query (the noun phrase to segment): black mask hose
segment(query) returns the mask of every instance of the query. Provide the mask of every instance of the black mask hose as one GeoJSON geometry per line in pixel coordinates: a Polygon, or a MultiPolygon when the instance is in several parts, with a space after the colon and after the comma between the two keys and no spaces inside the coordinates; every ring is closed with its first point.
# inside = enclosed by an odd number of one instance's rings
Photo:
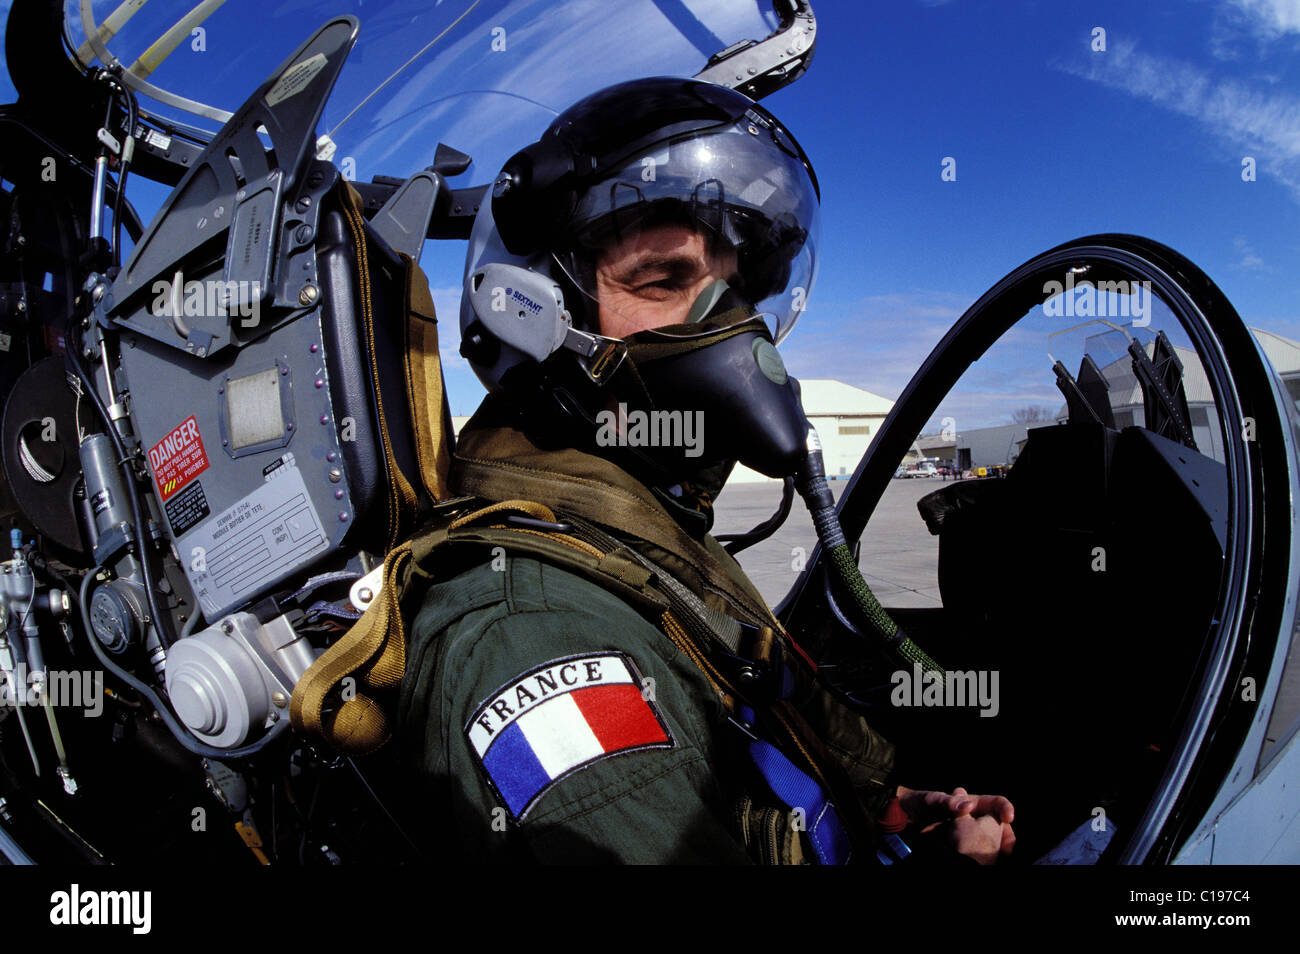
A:
{"type": "Polygon", "coordinates": [[[723,544],[726,552],[734,557],[738,553],[770,537],[782,526],[792,507],[794,492],[793,478],[787,476],[784,480],[782,499],[775,513],[762,523],[743,534],[723,534],[715,535],[714,539],[723,544]]]}
{"type": "Polygon", "coordinates": [[[816,431],[809,425],[807,441],[807,454],[802,466],[795,476],[795,486],[808,508],[830,568],[843,590],[852,597],[852,607],[868,624],[882,646],[907,665],[919,664],[924,671],[944,672],[943,668],[913,642],[883,608],[863,578],[839,523],[833,496],[825,478],[822,449],[816,431]]]}

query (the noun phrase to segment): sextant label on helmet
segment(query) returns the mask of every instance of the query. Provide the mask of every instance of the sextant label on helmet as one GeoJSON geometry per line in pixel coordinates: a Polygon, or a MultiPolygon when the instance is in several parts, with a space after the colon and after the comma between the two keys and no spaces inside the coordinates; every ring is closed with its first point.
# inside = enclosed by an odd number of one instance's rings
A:
{"type": "Polygon", "coordinates": [[[297,466],[280,467],[275,479],[268,480],[232,506],[208,518],[178,540],[178,547],[187,558],[186,571],[205,616],[212,617],[283,577],[329,546],[328,539],[297,466]],[[190,554],[201,553],[202,560],[189,560],[190,554]]]}

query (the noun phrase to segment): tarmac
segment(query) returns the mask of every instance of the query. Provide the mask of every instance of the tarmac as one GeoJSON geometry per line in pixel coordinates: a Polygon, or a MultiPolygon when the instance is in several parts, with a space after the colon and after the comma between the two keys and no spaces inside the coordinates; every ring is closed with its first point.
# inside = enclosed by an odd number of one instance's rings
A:
{"type": "MultiPolygon", "coordinates": [[[[929,533],[915,505],[918,499],[946,484],[940,477],[891,480],[864,533],[859,563],[868,585],[885,606],[903,608],[937,608],[942,606],[937,583],[938,538],[929,533]]],[[[736,558],[770,605],[775,606],[791,588],[816,544],[816,534],[806,507],[797,496],[785,523],[772,537],[741,552],[736,558]]],[[[766,520],[778,508],[782,487],[779,482],[757,484],[733,484],[724,488],[715,506],[714,535],[744,532],[766,520]]],[[[849,481],[837,480],[829,483],[837,502],[849,481]]]]}

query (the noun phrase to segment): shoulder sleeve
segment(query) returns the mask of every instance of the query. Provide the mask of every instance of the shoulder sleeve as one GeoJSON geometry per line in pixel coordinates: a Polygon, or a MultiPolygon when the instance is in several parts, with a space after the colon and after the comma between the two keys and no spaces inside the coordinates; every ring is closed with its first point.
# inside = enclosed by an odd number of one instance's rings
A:
{"type": "Polygon", "coordinates": [[[533,560],[512,559],[498,575],[499,596],[456,620],[407,663],[421,687],[404,708],[413,716],[424,770],[439,780],[434,789],[448,794],[458,838],[476,860],[533,860],[551,863],[718,863],[747,861],[732,815],[735,746],[725,734],[721,704],[701,672],[656,628],[616,597],[570,573],[533,560]]]}

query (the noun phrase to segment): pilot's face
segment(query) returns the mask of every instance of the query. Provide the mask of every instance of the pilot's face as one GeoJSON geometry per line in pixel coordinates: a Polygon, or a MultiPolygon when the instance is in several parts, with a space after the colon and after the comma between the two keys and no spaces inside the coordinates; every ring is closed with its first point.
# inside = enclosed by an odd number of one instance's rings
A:
{"type": "Polygon", "coordinates": [[[733,249],[719,255],[711,251],[704,235],[684,225],[660,224],[626,237],[602,251],[596,263],[597,298],[600,304],[600,332],[609,337],[622,338],[642,330],[683,323],[692,305],[701,292],[717,279],[732,279],[737,269],[737,258],[733,249]]]}

